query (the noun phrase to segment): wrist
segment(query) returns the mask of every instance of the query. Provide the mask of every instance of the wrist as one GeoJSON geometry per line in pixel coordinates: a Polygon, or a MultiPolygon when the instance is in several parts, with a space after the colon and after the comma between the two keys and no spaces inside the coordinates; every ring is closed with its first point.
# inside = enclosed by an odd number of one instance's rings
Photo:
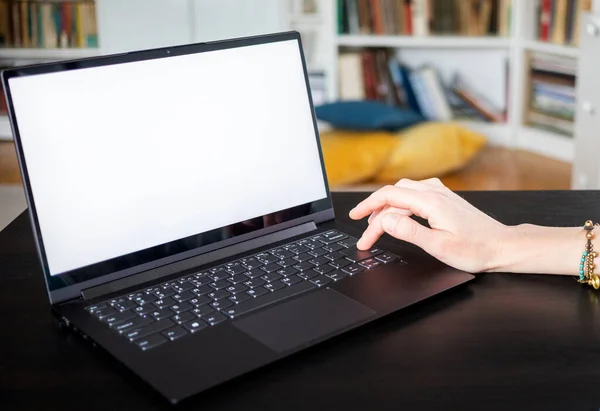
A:
{"type": "Polygon", "coordinates": [[[546,227],[527,224],[512,226],[507,226],[496,243],[496,251],[487,271],[492,272],[533,273],[556,274],[578,276],[579,261],[584,250],[586,241],[585,232],[582,227],[546,227]]]}

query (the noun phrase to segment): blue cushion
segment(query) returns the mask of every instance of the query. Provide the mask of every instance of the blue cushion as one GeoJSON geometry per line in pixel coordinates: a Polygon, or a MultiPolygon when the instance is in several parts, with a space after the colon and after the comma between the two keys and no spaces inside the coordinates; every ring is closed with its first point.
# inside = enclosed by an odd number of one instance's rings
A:
{"type": "Polygon", "coordinates": [[[322,105],[315,108],[317,118],[322,121],[326,122],[338,129],[355,130],[376,130],[397,131],[417,124],[426,121],[421,115],[410,109],[403,109],[375,101],[364,101],[341,101],[322,105]]]}

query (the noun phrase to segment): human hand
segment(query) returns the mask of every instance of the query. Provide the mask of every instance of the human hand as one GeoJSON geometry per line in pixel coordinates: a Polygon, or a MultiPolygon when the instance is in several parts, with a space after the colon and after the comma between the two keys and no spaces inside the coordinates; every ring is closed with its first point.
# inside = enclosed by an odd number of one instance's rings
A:
{"type": "Polygon", "coordinates": [[[357,220],[370,215],[368,228],[364,232],[357,245],[359,249],[369,249],[381,235],[385,232],[398,239],[414,244],[442,262],[459,269],[470,272],[494,271],[499,264],[499,257],[510,233],[509,228],[476,208],[446,187],[437,179],[418,181],[402,179],[394,186],[387,186],[375,192],[355,207],[350,213],[351,218],[357,220]],[[425,227],[410,217],[414,214],[427,220],[431,228],[425,227]]]}

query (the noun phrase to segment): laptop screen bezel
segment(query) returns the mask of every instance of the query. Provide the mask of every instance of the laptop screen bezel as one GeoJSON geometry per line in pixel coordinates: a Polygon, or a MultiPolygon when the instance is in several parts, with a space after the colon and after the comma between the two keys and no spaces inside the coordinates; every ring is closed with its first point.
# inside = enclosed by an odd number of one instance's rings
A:
{"type": "MultiPolygon", "coordinates": [[[[82,290],[104,284],[158,267],[265,235],[280,230],[311,221],[318,223],[333,219],[334,215],[330,190],[327,180],[316,117],[309,84],[308,72],[299,33],[294,31],[204,43],[192,44],[137,51],[92,58],[64,61],[13,68],[2,72],[2,81],[6,96],[8,113],[12,128],[15,145],[25,191],[29,214],[39,258],[43,270],[50,302],[55,303],[79,297],[82,290]],[[27,170],[27,165],[12,99],[9,81],[11,78],[90,68],[155,59],[172,57],[195,53],[200,53],[291,40],[297,41],[302,63],[308,97],[326,192],[325,198],[286,210],[277,210],[285,214],[290,211],[292,216],[280,223],[267,227],[250,230],[242,234],[207,243],[201,238],[208,233],[202,233],[114,258],[54,276],[50,275],[44,244],[36,211],[36,206],[27,170]]],[[[222,231],[228,227],[220,227],[210,232],[222,231]]]]}

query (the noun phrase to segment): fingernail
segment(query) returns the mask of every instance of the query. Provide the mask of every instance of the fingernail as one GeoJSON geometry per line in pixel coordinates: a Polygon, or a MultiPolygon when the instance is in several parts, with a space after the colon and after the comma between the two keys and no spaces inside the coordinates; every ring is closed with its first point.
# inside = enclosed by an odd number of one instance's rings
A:
{"type": "Polygon", "coordinates": [[[382,225],[383,229],[387,232],[393,231],[396,225],[399,218],[397,215],[393,214],[387,214],[383,217],[382,221],[382,225]]]}

